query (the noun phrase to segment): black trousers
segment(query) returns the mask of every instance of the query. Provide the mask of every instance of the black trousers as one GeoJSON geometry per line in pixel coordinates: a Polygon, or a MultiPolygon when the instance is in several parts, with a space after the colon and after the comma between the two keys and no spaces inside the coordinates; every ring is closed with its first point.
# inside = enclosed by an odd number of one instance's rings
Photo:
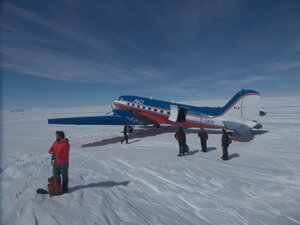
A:
{"type": "Polygon", "coordinates": [[[126,140],[127,145],[128,143],[128,137],[127,133],[124,133],[124,137],[122,141],[120,142],[122,143],[126,140]]]}
{"type": "Polygon", "coordinates": [[[184,154],[184,150],[185,144],[183,143],[178,142],[179,146],[179,154],[182,155],[184,154]]]}
{"type": "Polygon", "coordinates": [[[61,176],[62,178],[62,184],[63,188],[68,188],[69,177],[68,176],[69,163],[54,163],[53,166],[53,175],[56,176],[61,176]]]}
{"type": "Polygon", "coordinates": [[[203,138],[201,138],[201,145],[202,151],[206,152],[207,150],[207,141],[203,138]]]}
{"type": "Polygon", "coordinates": [[[228,160],[228,146],[222,146],[223,153],[222,158],[224,160],[228,160]]]}

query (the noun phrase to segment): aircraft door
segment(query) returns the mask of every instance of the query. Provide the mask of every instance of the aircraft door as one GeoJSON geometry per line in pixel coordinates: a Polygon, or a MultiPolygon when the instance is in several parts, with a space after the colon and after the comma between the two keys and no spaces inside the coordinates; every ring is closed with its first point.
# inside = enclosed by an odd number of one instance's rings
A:
{"type": "Polygon", "coordinates": [[[180,107],[179,109],[177,105],[170,105],[170,113],[169,120],[173,122],[185,122],[186,120],[186,114],[188,110],[188,108],[180,107]]]}
{"type": "Polygon", "coordinates": [[[173,122],[176,122],[178,117],[178,106],[176,105],[170,105],[170,113],[169,120],[173,122]]]}
{"type": "Polygon", "coordinates": [[[180,108],[177,120],[177,122],[185,122],[186,120],[186,114],[188,110],[187,108],[180,108]]]}

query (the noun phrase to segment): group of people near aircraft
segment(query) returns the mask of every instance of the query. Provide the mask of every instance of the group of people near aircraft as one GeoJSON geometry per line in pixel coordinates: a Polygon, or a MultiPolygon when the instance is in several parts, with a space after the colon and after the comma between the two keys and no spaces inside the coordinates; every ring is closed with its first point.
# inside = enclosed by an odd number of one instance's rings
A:
{"type": "MultiPolygon", "coordinates": [[[[184,156],[188,151],[188,147],[186,143],[186,136],[182,125],[180,125],[178,130],[175,134],[175,137],[178,142],[179,146],[179,154],[176,156],[184,156]]],[[[230,133],[228,132],[224,129],[222,129],[222,134],[221,143],[223,154],[221,158],[223,160],[228,160],[228,148],[231,142],[230,133]]],[[[198,137],[200,138],[201,146],[201,151],[203,152],[207,152],[207,145],[208,135],[207,131],[203,128],[201,128],[198,133],[198,137]]]]}
{"type": "MultiPolygon", "coordinates": [[[[183,156],[187,153],[189,148],[187,144],[186,143],[186,137],[184,129],[182,124],[180,124],[178,129],[174,136],[178,142],[179,146],[179,154],[176,156],[183,156]]],[[[228,148],[231,142],[230,133],[231,132],[228,132],[224,129],[222,129],[222,134],[221,143],[223,154],[221,158],[221,159],[226,160],[228,160],[228,148]]],[[[201,128],[198,133],[198,137],[200,138],[201,147],[201,151],[203,152],[207,152],[207,145],[208,135],[207,131],[203,128],[201,128]]],[[[133,132],[133,128],[127,124],[125,124],[124,129],[122,133],[124,134],[124,137],[121,142],[122,145],[125,140],[127,145],[128,143],[128,133],[132,133],[133,132]]]]}
{"type": "MultiPolygon", "coordinates": [[[[56,131],[55,136],[56,134],[56,139],[49,150],[49,152],[52,156],[53,176],[57,176],[62,178],[62,193],[68,192],[68,188],[69,178],[68,174],[69,164],[69,159],[70,145],[68,140],[65,136],[64,131],[56,131]]],[[[182,125],[180,125],[178,130],[175,134],[175,137],[178,142],[179,146],[179,152],[178,156],[184,156],[188,150],[188,146],[186,143],[186,137],[185,132],[182,125]]],[[[222,159],[224,160],[228,160],[228,147],[231,142],[230,133],[223,129],[222,132],[221,144],[223,152],[222,159]]],[[[207,152],[207,145],[208,135],[207,131],[203,128],[201,128],[198,133],[198,137],[200,138],[201,146],[201,152],[207,152]]],[[[121,141],[122,145],[125,140],[128,145],[128,133],[132,133],[132,127],[126,124],[123,131],[124,135],[124,139],[121,141]]]]}

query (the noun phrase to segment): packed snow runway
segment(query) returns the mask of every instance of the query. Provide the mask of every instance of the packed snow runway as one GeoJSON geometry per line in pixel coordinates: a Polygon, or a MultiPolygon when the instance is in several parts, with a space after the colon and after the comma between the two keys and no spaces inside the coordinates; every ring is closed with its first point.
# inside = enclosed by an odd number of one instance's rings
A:
{"type": "MultiPolygon", "coordinates": [[[[268,114],[262,118],[263,132],[257,134],[254,139],[243,142],[233,141],[229,148],[229,161],[221,161],[220,131],[209,130],[208,153],[199,152],[200,143],[196,130],[187,129],[187,142],[190,147],[190,153],[184,157],[177,157],[178,145],[174,137],[175,128],[163,127],[159,129],[137,127],[128,144],[120,144],[122,126],[78,126],[48,125],[47,118],[98,115],[102,115],[109,111],[109,107],[89,107],[62,109],[38,109],[1,112],[2,120],[2,144],[0,176],[1,188],[1,224],[10,225],[28,224],[41,225],[83,225],[107,224],[116,225],[195,225],[232,224],[241,225],[264,224],[291,225],[300,223],[300,97],[263,99],[261,109],[268,114]],[[69,178],[70,176],[69,193],[59,196],[37,195],[34,190],[47,187],[47,179],[52,173],[48,151],[54,140],[55,130],[63,130],[71,144],[69,178]]],[[[198,105],[207,106],[223,105],[226,101],[212,101],[208,102],[197,102],[198,105]]]]}

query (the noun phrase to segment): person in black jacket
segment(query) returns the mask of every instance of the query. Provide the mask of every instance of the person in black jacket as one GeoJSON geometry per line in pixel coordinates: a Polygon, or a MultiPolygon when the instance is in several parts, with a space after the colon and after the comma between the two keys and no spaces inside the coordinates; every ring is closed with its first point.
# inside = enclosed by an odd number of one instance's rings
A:
{"type": "Polygon", "coordinates": [[[207,151],[207,144],[208,136],[207,131],[203,128],[202,127],[198,133],[198,137],[200,137],[201,142],[201,146],[202,150],[200,151],[205,152],[207,151]]]}
{"type": "Polygon", "coordinates": [[[179,148],[179,154],[176,156],[184,156],[185,154],[184,150],[186,143],[186,136],[182,126],[180,126],[178,130],[175,134],[175,138],[178,140],[179,148]]]}
{"type": "Polygon", "coordinates": [[[223,127],[222,131],[223,135],[222,133],[222,138],[221,140],[222,144],[221,144],[222,146],[223,154],[221,158],[224,160],[228,160],[228,147],[230,143],[230,139],[229,134],[223,127]]]}
{"type": "Polygon", "coordinates": [[[128,124],[125,124],[123,132],[124,136],[123,140],[121,142],[122,145],[125,140],[127,145],[128,143],[128,136],[129,128],[128,124]]]}

